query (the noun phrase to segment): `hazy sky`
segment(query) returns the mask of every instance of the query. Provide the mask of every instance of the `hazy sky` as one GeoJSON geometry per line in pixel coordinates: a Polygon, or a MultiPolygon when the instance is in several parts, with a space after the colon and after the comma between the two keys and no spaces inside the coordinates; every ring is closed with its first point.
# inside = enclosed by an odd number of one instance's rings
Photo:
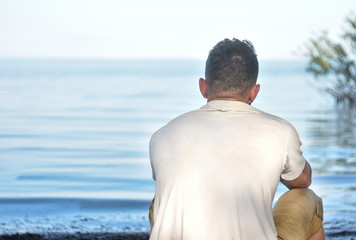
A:
{"type": "Polygon", "coordinates": [[[12,57],[19,58],[27,57],[54,58],[190,58],[205,59],[210,49],[219,41],[225,38],[249,39],[253,42],[260,59],[275,59],[294,58],[299,57],[296,53],[307,39],[320,30],[327,28],[333,37],[339,36],[345,17],[352,12],[356,13],[356,0],[350,0],[226,0],[181,0],[177,1],[161,0],[0,0],[0,58],[12,57]]]}

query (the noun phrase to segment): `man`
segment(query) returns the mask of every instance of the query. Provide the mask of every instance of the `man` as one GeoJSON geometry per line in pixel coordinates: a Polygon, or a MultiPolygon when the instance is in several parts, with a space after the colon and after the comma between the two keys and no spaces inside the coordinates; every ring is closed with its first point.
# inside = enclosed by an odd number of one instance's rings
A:
{"type": "Polygon", "coordinates": [[[201,78],[199,82],[200,91],[208,103],[200,109],[181,115],[156,132],[152,137],[150,143],[150,159],[156,187],[155,197],[150,209],[151,233],[150,240],[189,239],[249,239],[253,240],[272,239],[324,239],[324,233],[322,225],[322,200],[307,188],[311,185],[311,169],[309,164],[303,157],[300,148],[301,143],[294,127],[286,121],[261,111],[251,106],[259,91],[260,85],[256,84],[258,73],[258,62],[252,44],[247,41],[225,39],[217,44],[211,51],[206,62],[205,79],[201,78]],[[279,180],[292,190],[282,195],[272,210],[272,204],[279,180]]]}

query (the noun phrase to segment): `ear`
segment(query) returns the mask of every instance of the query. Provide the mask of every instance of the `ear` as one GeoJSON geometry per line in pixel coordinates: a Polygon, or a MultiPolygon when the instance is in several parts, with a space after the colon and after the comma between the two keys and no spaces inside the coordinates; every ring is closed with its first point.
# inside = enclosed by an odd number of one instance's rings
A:
{"type": "Polygon", "coordinates": [[[250,104],[254,101],[258,94],[260,89],[260,84],[256,84],[255,86],[251,88],[249,98],[249,102],[250,104]]]}
{"type": "Polygon", "coordinates": [[[203,97],[206,98],[207,98],[207,87],[206,80],[202,78],[200,78],[199,81],[199,85],[200,91],[203,97]]]}

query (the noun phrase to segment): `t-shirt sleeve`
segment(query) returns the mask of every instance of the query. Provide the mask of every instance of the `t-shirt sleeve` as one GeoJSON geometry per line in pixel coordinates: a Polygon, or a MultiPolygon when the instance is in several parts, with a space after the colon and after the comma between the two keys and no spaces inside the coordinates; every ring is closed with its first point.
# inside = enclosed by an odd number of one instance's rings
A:
{"type": "Polygon", "coordinates": [[[291,126],[290,129],[289,136],[287,141],[286,150],[286,157],[283,171],[282,172],[281,177],[285,180],[290,181],[296,179],[302,172],[305,166],[305,162],[306,162],[302,154],[302,152],[300,148],[302,144],[299,138],[298,134],[293,126],[291,126]]]}
{"type": "Polygon", "coordinates": [[[152,177],[156,182],[156,164],[155,157],[156,153],[155,149],[156,138],[157,132],[155,132],[152,136],[150,140],[149,147],[150,162],[152,171],[152,177]]]}
{"type": "Polygon", "coordinates": [[[150,161],[152,172],[152,176],[153,180],[156,180],[155,168],[154,155],[154,146],[153,148],[154,142],[153,144],[154,140],[154,135],[153,135],[150,140],[149,145],[149,149],[150,161]]]}

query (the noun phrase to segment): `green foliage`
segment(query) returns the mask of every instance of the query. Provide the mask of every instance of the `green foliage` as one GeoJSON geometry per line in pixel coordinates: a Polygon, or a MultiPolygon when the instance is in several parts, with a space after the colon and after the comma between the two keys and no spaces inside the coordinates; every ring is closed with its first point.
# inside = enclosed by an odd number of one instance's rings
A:
{"type": "Polygon", "coordinates": [[[307,51],[305,55],[309,58],[308,64],[306,70],[310,73],[317,79],[321,79],[325,81],[325,92],[333,96],[337,103],[346,103],[352,106],[356,105],[356,67],[355,63],[356,47],[356,16],[351,16],[346,19],[347,27],[342,36],[341,42],[335,42],[330,39],[326,31],[323,32],[318,36],[309,40],[309,41],[306,45],[307,51]]]}

